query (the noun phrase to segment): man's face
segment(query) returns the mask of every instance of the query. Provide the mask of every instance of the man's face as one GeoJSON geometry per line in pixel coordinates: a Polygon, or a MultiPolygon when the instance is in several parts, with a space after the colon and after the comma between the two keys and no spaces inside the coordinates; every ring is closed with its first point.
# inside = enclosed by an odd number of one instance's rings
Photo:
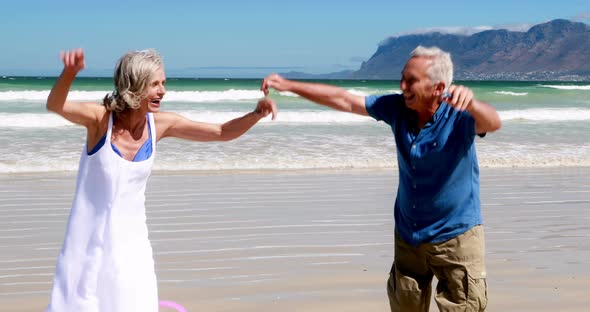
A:
{"type": "Polygon", "coordinates": [[[435,89],[432,81],[427,74],[427,71],[432,63],[432,59],[425,57],[412,57],[407,62],[403,70],[400,84],[400,88],[404,97],[407,107],[416,110],[420,110],[430,104],[435,97],[434,93],[435,89]]]}

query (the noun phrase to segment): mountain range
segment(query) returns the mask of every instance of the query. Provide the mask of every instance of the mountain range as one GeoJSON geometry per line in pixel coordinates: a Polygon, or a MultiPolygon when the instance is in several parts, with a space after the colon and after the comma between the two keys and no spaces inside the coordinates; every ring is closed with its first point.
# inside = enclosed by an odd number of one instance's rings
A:
{"type": "Polygon", "coordinates": [[[532,26],[526,33],[503,29],[482,31],[468,36],[436,32],[398,36],[389,38],[379,45],[377,50],[358,70],[346,71],[321,75],[308,75],[304,73],[294,72],[284,73],[286,77],[292,78],[355,79],[399,79],[401,71],[411,51],[419,45],[426,46],[437,46],[446,51],[450,52],[453,60],[456,80],[551,80],[574,81],[590,81],[590,26],[584,23],[560,19],[532,26]]]}

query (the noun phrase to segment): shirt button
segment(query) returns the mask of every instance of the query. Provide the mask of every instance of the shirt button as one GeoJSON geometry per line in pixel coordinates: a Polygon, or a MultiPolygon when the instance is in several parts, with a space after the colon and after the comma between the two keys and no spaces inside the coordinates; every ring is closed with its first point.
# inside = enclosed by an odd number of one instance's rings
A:
{"type": "Polygon", "coordinates": [[[416,144],[413,144],[412,147],[414,150],[416,148],[416,144]]]}
{"type": "Polygon", "coordinates": [[[437,146],[437,142],[434,142],[433,145],[435,148],[437,146]]]}

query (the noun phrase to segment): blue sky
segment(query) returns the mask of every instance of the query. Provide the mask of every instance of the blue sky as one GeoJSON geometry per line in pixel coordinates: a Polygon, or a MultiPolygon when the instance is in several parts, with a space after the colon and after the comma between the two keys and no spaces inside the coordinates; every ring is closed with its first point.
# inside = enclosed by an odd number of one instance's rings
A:
{"type": "Polygon", "coordinates": [[[260,76],[273,71],[285,72],[291,70],[313,73],[325,73],[347,69],[356,69],[375,52],[379,43],[388,37],[432,28],[453,29],[463,28],[532,25],[559,18],[574,20],[590,23],[590,0],[570,0],[548,1],[537,0],[445,1],[408,1],[378,0],[349,1],[335,0],[256,1],[240,0],[170,0],[166,1],[106,0],[89,1],[81,0],[21,0],[3,2],[0,18],[2,49],[0,53],[0,75],[57,75],[61,67],[57,56],[60,50],[81,47],[85,49],[87,60],[86,75],[101,74],[109,76],[118,58],[126,51],[155,47],[164,56],[168,77],[190,73],[200,77],[209,76],[221,77],[260,76]]]}

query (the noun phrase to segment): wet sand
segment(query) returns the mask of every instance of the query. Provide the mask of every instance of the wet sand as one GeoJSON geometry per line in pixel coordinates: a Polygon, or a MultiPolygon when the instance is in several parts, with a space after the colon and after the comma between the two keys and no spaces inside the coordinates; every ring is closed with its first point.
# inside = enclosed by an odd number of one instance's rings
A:
{"type": "MultiPolygon", "coordinates": [[[[149,181],[147,199],[148,223],[154,250],[161,299],[178,302],[191,311],[388,311],[388,305],[384,286],[393,256],[392,235],[393,231],[392,210],[397,181],[396,169],[378,171],[349,170],[316,172],[155,173],[149,181]]],[[[590,284],[590,167],[481,169],[481,188],[487,247],[489,298],[488,311],[587,311],[590,304],[587,288],[590,284]]],[[[42,311],[48,302],[55,262],[61,246],[70,205],[74,194],[75,178],[73,174],[0,175],[0,311],[42,311]]]]}

